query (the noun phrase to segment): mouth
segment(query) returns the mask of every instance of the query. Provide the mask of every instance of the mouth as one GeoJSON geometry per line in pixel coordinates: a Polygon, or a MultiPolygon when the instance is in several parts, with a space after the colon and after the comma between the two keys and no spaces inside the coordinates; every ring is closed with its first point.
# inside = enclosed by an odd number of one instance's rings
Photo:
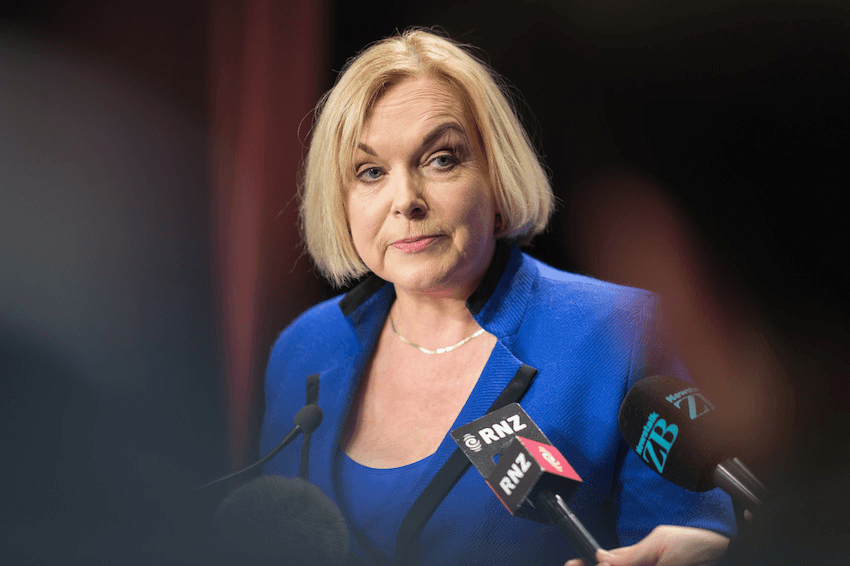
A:
{"type": "Polygon", "coordinates": [[[422,250],[426,248],[440,236],[438,235],[427,235],[418,237],[406,238],[398,240],[392,243],[392,246],[401,251],[409,253],[414,253],[422,250]]]}

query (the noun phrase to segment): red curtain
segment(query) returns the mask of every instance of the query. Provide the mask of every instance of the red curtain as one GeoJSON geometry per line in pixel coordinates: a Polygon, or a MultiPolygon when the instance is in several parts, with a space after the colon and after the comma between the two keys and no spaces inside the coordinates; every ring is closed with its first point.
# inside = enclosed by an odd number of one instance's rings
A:
{"type": "Polygon", "coordinates": [[[309,258],[302,257],[297,225],[296,178],[312,122],[311,110],[321,94],[327,42],[326,3],[308,0],[248,0],[244,2],[215,1],[210,12],[209,103],[214,222],[227,385],[230,465],[237,468],[246,461],[256,434],[258,395],[270,343],[292,318],[315,302],[317,296],[315,278],[310,272],[309,258]]]}

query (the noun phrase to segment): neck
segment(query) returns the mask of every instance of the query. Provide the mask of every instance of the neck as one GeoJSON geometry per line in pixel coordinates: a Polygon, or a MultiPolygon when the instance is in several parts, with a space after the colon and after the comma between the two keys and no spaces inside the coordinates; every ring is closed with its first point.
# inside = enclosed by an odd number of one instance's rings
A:
{"type": "Polygon", "coordinates": [[[408,339],[427,348],[434,349],[447,346],[465,338],[480,328],[466,306],[465,299],[456,299],[413,296],[400,292],[389,313],[398,332],[408,339]]]}
{"type": "MultiPolygon", "coordinates": [[[[481,328],[469,310],[466,301],[476,290],[486,275],[486,269],[463,288],[457,287],[429,292],[416,293],[395,285],[396,299],[390,311],[397,331],[407,339],[429,349],[441,348],[465,338],[481,328]]],[[[495,248],[490,252],[491,262],[495,256],[495,248]]]]}

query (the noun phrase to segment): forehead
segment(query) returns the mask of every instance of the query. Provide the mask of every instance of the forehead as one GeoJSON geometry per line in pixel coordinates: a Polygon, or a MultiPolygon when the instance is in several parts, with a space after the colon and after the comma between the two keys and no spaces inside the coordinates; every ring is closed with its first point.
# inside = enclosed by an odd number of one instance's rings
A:
{"type": "Polygon", "coordinates": [[[361,142],[369,143],[369,139],[376,142],[391,138],[422,133],[433,127],[449,122],[455,122],[468,136],[472,128],[471,118],[467,106],[456,89],[444,82],[431,77],[406,78],[389,88],[385,94],[377,101],[367,115],[363,125],[361,142]]]}

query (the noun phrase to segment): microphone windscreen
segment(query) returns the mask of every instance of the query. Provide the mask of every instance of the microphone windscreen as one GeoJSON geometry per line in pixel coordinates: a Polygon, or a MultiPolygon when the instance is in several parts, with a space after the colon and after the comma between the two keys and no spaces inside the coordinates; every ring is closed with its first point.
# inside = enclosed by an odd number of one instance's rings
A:
{"type": "Polygon", "coordinates": [[[349,539],[346,523],[341,513],[334,503],[315,486],[300,479],[269,475],[256,478],[234,490],[220,504],[213,517],[214,529],[225,550],[234,556],[234,563],[247,565],[344,566],[348,559],[349,539]]]}
{"type": "Polygon", "coordinates": [[[662,376],[651,376],[639,380],[627,394],[619,412],[618,423],[624,439],[649,466],[668,480],[691,491],[705,491],[715,487],[711,475],[716,466],[725,456],[725,448],[718,438],[717,414],[712,403],[692,384],[675,378],[662,376]]]}
{"type": "Polygon", "coordinates": [[[311,433],[318,428],[322,421],[323,413],[320,407],[315,404],[308,404],[301,408],[295,416],[294,419],[294,424],[302,429],[303,433],[307,434],[311,433]]]}

